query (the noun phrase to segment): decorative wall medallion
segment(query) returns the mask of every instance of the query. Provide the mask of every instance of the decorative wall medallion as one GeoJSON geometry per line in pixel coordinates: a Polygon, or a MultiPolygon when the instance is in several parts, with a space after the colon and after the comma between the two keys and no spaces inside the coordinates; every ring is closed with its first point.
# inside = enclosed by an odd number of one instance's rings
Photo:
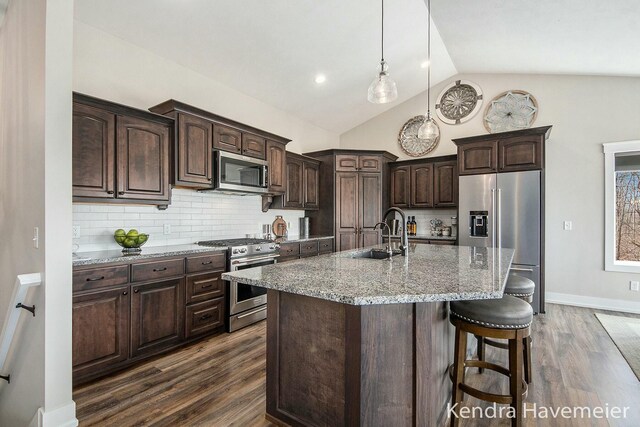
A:
{"type": "Polygon", "coordinates": [[[491,133],[503,132],[530,128],[535,121],[538,110],[538,104],[535,98],[530,93],[520,90],[510,90],[502,93],[495,97],[487,107],[484,118],[484,127],[491,133]]]}
{"type": "Polygon", "coordinates": [[[480,110],[483,99],[483,95],[479,86],[472,82],[464,80],[458,80],[445,87],[438,97],[436,103],[436,112],[441,121],[448,124],[454,125],[466,122],[472,118],[480,110]]]}
{"type": "Polygon", "coordinates": [[[417,138],[418,130],[425,120],[423,114],[410,119],[405,123],[400,131],[398,138],[398,141],[402,150],[408,155],[414,157],[420,157],[425,155],[432,151],[438,146],[439,138],[432,142],[426,141],[428,140],[417,138]]]}

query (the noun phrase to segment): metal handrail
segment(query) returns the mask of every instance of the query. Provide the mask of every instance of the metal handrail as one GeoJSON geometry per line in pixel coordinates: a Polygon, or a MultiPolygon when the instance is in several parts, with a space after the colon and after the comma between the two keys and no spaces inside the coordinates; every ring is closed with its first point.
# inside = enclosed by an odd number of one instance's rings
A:
{"type": "MultiPolygon", "coordinates": [[[[34,273],[30,274],[25,274],[17,276],[8,312],[7,312],[0,336],[0,378],[10,382],[10,376],[7,370],[7,358],[17,327],[19,319],[23,309],[31,312],[35,317],[35,306],[30,306],[24,305],[28,290],[33,287],[41,285],[42,281],[40,273],[34,273]]],[[[0,386],[3,384],[0,380],[0,386]]]]}

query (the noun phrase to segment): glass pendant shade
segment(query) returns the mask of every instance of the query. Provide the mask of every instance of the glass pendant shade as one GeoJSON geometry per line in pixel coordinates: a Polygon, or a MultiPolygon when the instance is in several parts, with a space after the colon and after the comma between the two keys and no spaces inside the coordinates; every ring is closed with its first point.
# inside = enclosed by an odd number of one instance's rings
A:
{"type": "Polygon", "coordinates": [[[382,61],[380,65],[378,75],[370,85],[368,91],[368,96],[367,98],[369,102],[377,104],[382,104],[391,102],[397,99],[398,93],[396,83],[389,76],[387,71],[388,69],[386,62],[382,61]]]}
{"type": "Polygon", "coordinates": [[[440,136],[440,130],[438,125],[428,112],[423,123],[418,130],[417,136],[420,139],[428,141],[431,143],[438,143],[440,136]]]}

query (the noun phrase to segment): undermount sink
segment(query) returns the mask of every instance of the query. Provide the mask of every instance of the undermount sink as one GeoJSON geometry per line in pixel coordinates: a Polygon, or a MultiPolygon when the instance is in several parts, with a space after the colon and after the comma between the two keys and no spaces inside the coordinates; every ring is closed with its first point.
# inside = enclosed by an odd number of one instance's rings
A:
{"type": "MultiPolygon", "coordinates": [[[[383,249],[373,249],[362,252],[359,252],[352,255],[352,258],[359,258],[380,259],[388,259],[389,255],[387,251],[383,249]]],[[[400,250],[394,249],[391,256],[395,256],[401,254],[400,250]]]]}

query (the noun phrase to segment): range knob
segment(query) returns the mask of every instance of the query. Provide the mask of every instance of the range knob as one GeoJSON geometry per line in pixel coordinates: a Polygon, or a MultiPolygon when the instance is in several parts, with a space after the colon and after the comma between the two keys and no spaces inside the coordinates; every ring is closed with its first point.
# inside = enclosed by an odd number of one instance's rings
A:
{"type": "Polygon", "coordinates": [[[246,254],[247,250],[246,248],[243,248],[239,249],[239,252],[244,254],[245,252],[246,254]]]}
{"type": "Polygon", "coordinates": [[[237,249],[233,249],[232,254],[238,254],[239,252],[239,250],[237,249]]]}
{"type": "Polygon", "coordinates": [[[275,244],[271,244],[269,247],[269,249],[274,250],[272,249],[276,249],[276,245],[275,244]]]}
{"type": "Polygon", "coordinates": [[[262,250],[261,246],[256,246],[255,249],[256,252],[260,252],[262,250]]]}

